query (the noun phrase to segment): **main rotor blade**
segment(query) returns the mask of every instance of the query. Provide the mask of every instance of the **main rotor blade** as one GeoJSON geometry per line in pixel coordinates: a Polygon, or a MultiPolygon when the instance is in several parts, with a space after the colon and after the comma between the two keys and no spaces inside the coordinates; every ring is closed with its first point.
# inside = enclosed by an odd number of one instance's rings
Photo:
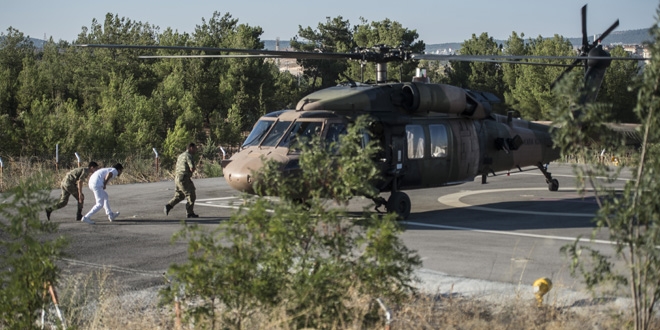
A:
{"type": "Polygon", "coordinates": [[[234,54],[166,55],[143,55],[139,58],[209,58],[216,57],[221,58],[225,57],[229,58],[250,57],[274,58],[309,59],[333,59],[338,60],[343,59],[360,60],[379,63],[410,60],[470,61],[475,62],[494,62],[494,60],[508,61],[537,59],[544,60],[587,60],[591,59],[628,60],[641,61],[647,58],[610,57],[560,56],[501,55],[452,55],[396,53],[378,53],[368,49],[354,53],[328,53],[249,49],[202,47],[147,45],[125,45],[103,44],[77,44],[76,47],[91,48],[132,49],[141,49],[183,51],[201,51],[209,53],[236,53],[234,54]]]}
{"type": "Polygon", "coordinates": [[[235,54],[231,55],[148,55],[138,56],[138,58],[145,59],[154,59],[175,58],[282,58],[281,56],[269,55],[262,55],[240,54],[235,54]]]}
{"type": "Polygon", "coordinates": [[[130,49],[174,50],[198,51],[224,53],[238,53],[254,55],[269,55],[273,57],[286,58],[317,59],[361,59],[364,55],[357,53],[315,53],[288,51],[267,50],[247,49],[223,48],[208,47],[188,46],[172,46],[150,45],[125,45],[103,44],[76,44],[75,47],[92,48],[130,49]]]}
{"type": "Polygon", "coordinates": [[[569,67],[570,65],[571,64],[549,63],[536,62],[518,61],[494,60],[491,60],[483,59],[485,60],[480,60],[477,62],[494,63],[500,64],[521,65],[543,66],[564,67],[569,67]]]}
{"type": "Polygon", "coordinates": [[[534,55],[451,55],[429,54],[411,54],[412,59],[427,60],[452,61],[461,61],[486,62],[486,60],[502,60],[506,61],[538,59],[543,60],[575,60],[575,62],[583,60],[597,60],[601,59],[618,60],[626,60],[639,61],[648,60],[648,58],[636,57],[620,57],[598,56],[581,56],[577,55],[569,56],[556,56],[534,55]]]}

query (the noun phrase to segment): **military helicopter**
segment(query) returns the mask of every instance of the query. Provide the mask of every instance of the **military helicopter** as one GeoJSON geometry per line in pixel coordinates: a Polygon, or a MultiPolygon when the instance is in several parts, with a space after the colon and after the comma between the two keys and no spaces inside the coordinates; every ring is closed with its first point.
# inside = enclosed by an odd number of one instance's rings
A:
{"type": "MultiPolygon", "coordinates": [[[[582,63],[585,69],[583,102],[590,102],[594,100],[611,60],[628,58],[613,58],[600,46],[600,41],[619,25],[618,20],[603,33],[600,40],[589,44],[586,32],[586,5],[582,10],[582,44],[579,55],[573,57],[533,56],[476,56],[413,54],[403,49],[377,46],[350,53],[314,53],[245,49],[163,46],[99,45],[78,45],[88,47],[181,49],[240,54],[245,55],[202,55],[208,57],[258,56],[265,57],[308,59],[350,59],[375,63],[377,76],[376,83],[357,83],[352,81],[317,91],[302,98],[293,109],[270,112],[259,119],[243,143],[240,150],[222,163],[224,176],[228,184],[236,190],[254,194],[255,174],[266,160],[273,160],[281,164],[282,171],[297,171],[300,151],[293,147],[293,140],[315,135],[328,142],[336,142],[349,124],[359,116],[366,115],[371,119],[369,128],[372,138],[378,142],[382,151],[376,160],[382,179],[376,185],[380,192],[390,193],[389,199],[371,195],[377,209],[384,205],[388,212],[396,212],[401,220],[407,218],[411,211],[411,200],[404,190],[436,187],[473,181],[480,175],[484,184],[490,173],[535,165],[543,174],[549,191],[558,191],[559,183],[548,171],[545,165],[559,158],[559,150],[554,148],[549,125],[515,118],[511,112],[506,115],[493,113],[492,104],[499,102],[495,95],[444,84],[434,84],[419,75],[411,82],[387,83],[387,63],[392,61],[429,60],[474,61],[525,64],[539,63],[511,61],[533,59],[574,59],[573,63],[567,66],[565,73],[582,63]]],[[[201,55],[143,56],[151,58],[196,57],[201,55]]]]}

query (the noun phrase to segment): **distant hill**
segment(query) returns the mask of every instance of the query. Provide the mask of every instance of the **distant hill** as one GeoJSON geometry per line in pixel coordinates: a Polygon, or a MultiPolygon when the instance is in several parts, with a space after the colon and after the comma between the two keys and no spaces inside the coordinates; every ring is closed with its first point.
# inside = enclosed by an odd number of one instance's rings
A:
{"type": "MultiPolygon", "coordinates": [[[[651,41],[652,39],[648,29],[636,29],[638,30],[616,31],[612,32],[605,40],[605,44],[620,44],[624,45],[641,44],[645,41],[651,41]]],[[[454,52],[460,49],[462,42],[453,42],[451,43],[429,44],[426,45],[426,53],[445,53],[454,52]]],[[[269,50],[275,50],[275,40],[264,40],[265,48],[269,50]]],[[[581,37],[573,37],[567,39],[576,47],[578,47],[582,44],[581,37]]],[[[279,50],[289,49],[290,45],[288,40],[280,40],[279,45],[279,50]]],[[[495,40],[499,43],[504,43],[506,40],[495,40]]],[[[593,42],[593,36],[590,36],[590,42],[593,42]]]]}
{"type": "MultiPolygon", "coordinates": [[[[609,36],[606,37],[605,42],[607,44],[616,45],[620,44],[624,45],[641,44],[646,41],[652,41],[652,37],[649,29],[636,29],[638,30],[616,31],[612,32],[609,36]]],[[[574,45],[581,45],[581,37],[579,38],[568,38],[574,45]]],[[[589,42],[593,42],[593,37],[592,35],[589,42]]]]}
{"type": "MultiPolygon", "coordinates": [[[[28,39],[33,42],[33,45],[37,48],[42,48],[46,41],[41,39],[31,38],[28,39]]],[[[4,35],[2,36],[0,36],[0,42],[4,42],[3,41],[5,37],[4,35]]]]}

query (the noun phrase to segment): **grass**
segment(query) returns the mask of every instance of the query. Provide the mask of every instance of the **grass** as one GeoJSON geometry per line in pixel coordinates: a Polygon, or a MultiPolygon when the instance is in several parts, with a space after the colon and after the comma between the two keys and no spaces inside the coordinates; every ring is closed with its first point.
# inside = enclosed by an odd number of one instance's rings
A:
{"type": "MultiPolygon", "coordinates": [[[[19,158],[3,158],[4,165],[0,174],[0,193],[6,191],[10,188],[15,186],[23,179],[38,175],[46,178],[48,182],[52,182],[52,188],[57,190],[62,179],[68,171],[79,166],[77,163],[56,166],[49,162],[38,161],[34,158],[24,157],[19,158]]],[[[173,170],[156,167],[156,162],[152,159],[128,158],[120,162],[125,168],[123,173],[120,177],[113,181],[113,184],[144,183],[161,181],[174,178],[173,170]]],[[[198,171],[194,174],[200,178],[217,177],[222,177],[222,169],[219,163],[211,160],[206,160],[198,165],[198,171]]],[[[108,161],[104,163],[99,161],[100,167],[109,167],[114,165],[117,161],[108,161]]],[[[86,163],[79,165],[86,166],[86,163]]]]}
{"type": "MultiPolygon", "coordinates": [[[[504,297],[500,300],[484,299],[447,293],[411,295],[406,301],[397,306],[386,306],[391,312],[388,321],[383,308],[378,307],[377,302],[367,300],[354,291],[350,304],[362,305],[351,321],[340,321],[327,325],[327,329],[387,329],[443,329],[542,329],[546,330],[561,329],[619,329],[632,328],[631,317],[622,310],[596,304],[577,307],[562,307],[551,301],[538,308],[533,296],[504,297]],[[365,327],[363,323],[372,307],[378,308],[380,318],[374,325],[365,327]]],[[[108,270],[95,270],[86,275],[81,274],[64,276],[58,287],[60,306],[63,312],[67,328],[96,330],[109,329],[178,329],[173,306],[161,306],[156,290],[133,292],[121,290],[108,270]]],[[[272,329],[291,330],[295,328],[289,324],[289,317],[285,312],[284,306],[279,306],[266,313],[259,310],[253,311],[250,320],[242,325],[242,329],[272,329]]],[[[202,329],[211,328],[211,322],[207,320],[196,323],[184,319],[179,329],[202,329]]],[[[47,314],[47,324],[54,324],[57,316],[51,308],[47,314]]],[[[231,325],[223,324],[218,317],[215,321],[215,329],[231,329],[231,325]]],[[[226,312],[220,305],[216,315],[226,312]]],[[[309,311],[311,317],[314,311],[309,311]]]]}

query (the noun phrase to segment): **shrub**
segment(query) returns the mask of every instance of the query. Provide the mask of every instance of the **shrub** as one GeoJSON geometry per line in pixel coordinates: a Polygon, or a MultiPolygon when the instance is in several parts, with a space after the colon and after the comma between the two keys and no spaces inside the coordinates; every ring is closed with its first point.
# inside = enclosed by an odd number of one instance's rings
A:
{"type": "Polygon", "coordinates": [[[39,215],[50,202],[49,197],[49,181],[35,176],[19,183],[19,185],[3,194],[0,206],[0,291],[0,324],[12,329],[35,329],[38,313],[51,298],[45,293],[49,285],[57,283],[60,271],[55,263],[58,258],[62,256],[63,250],[67,244],[67,240],[61,236],[51,240],[45,239],[43,235],[55,233],[58,227],[56,223],[39,221],[39,215]]]}
{"type": "Polygon", "coordinates": [[[413,291],[414,269],[421,264],[419,256],[407,249],[397,235],[402,231],[393,214],[382,216],[365,211],[358,217],[349,217],[345,206],[355,193],[373,194],[374,190],[369,184],[379,175],[371,158],[377,150],[374,143],[362,148],[360,142],[367,120],[360,119],[341,140],[337,156],[317,140],[303,146],[300,159],[301,175],[282,176],[277,164],[271,163],[260,173],[261,191],[267,192],[276,187],[280,199],[276,203],[266,197],[250,198],[227,222],[210,233],[196,226],[185,227],[175,238],[189,238],[188,264],[170,266],[169,273],[173,280],[172,288],[163,291],[165,301],[171,303],[177,298],[192,304],[186,311],[187,318],[214,326],[217,317],[224,327],[243,328],[257,310],[265,313],[284,306],[285,321],[291,328],[341,328],[348,324],[375,322],[378,308],[376,297],[395,303],[413,291]],[[357,306],[351,302],[355,292],[368,299],[368,306],[357,306]],[[360,314],[363,320],[354,320],[360,314]],[[299,193],[302,187],[304,196],[299,193]]]}

